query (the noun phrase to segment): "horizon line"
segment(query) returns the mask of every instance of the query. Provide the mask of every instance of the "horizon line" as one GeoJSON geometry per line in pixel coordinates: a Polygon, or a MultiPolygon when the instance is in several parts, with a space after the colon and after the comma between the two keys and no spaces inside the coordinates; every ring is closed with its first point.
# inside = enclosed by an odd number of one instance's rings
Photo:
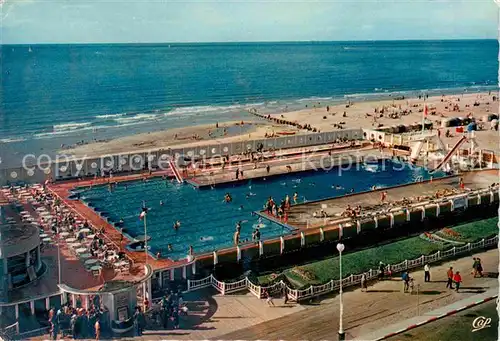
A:
{"type": "Polygon", "coordinates": [[[449,41],[481,41],[492,40],[497,41],[497,38],[434,38],[432,39],[384,39],[376,40],[378,39],[358,40],[293,40],[271,41],[224,41],[198,42],[194,41],[178,42],[39,42],[29,43],[25,42],[19,43],[0,43],[0,46],[11,46],[34,45],[186,45],[191,44],[191,45],[214,44],[276,44],[299,43],[352,43],[375,42],[407,42],[432,41],[436,42],[449,41]]]}

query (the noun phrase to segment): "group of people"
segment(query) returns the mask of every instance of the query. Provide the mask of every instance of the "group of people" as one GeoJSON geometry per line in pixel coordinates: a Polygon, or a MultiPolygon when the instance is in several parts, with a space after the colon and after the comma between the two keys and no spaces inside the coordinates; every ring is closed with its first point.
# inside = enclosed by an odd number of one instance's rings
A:
{"type": "MultiPolygon", "coordinates": [[[[234,245],[238,246],[241,242],[245,243],[250,241],[248,239],[242,240],[240,238],[241,235],[242,221],[238,221],[236,224],[235,231],[233,239],[234,243],[234,245]]],[[[261,237],[261,233],[260,232],[259,227],[255,227],[252,233],[252,241],[255,242],[259,242],[261,237]]]]}
{"type": "Polygon", "coordinates": [[[169,329],[169,321],[172,321],[172,329],[179,329],[179,319],[180,315],[187,315],[188,311],[187,307],[184,303],[182,294],[179,292],[167,292],[162,298],[160,302],[160,308],[158,317],[160,322],[164,329],[169,329]]]}
{"type": "Polygon", "coordinates": [[[50,325],[50,333],[53,340],[56,340],[59,334],[61,333],[63,337],[69,334],[71,335],[73,339],[86,339],[95,338],[95,340],[99,340],[101,335],[101,330],[106,328],[105,323],[106,319],[103,317],[106,312],[105,308],[100,307],[98,296],[93,299],[94,302],[89,310],[82,308],[73,308],[68,303],[56,311],[53,307],[49,312],[49,317],[48,321],[50,325]]]}
{"type": "Polygon", "coordinates": [[[361,213],[361,206],[359,205],[354,208],[353,208],[349,205],[348,204],[346,208],[341,214],[341,216],[344,217],[356,217],[360,215],[361,213]]]}
{"type": "MultiPolygon", "coordinates": [[[[286,223],[288,219],[288,213],[287,213],[290,208],[291,204],[290,198],[287,194],[284,199],[283,198],[278,206],[272,197],[269,197],[264,205],[264,209],[266,210],[267,214],[283,219],[286,223]]],[[[298,193],[294,193],[293,199],[295,204],[298,197],[298,193]]]]}

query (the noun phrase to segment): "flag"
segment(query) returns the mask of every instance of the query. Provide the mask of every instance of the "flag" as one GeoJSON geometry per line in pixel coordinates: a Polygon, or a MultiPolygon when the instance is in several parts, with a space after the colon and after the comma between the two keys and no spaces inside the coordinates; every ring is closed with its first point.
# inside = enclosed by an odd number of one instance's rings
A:
{"type": "Polygon", "coordinates": [[[423,115],[424,113],[424,117],[425,119],[428,115],[428,108],[426,104],[424,107],[424,111],[423,115]]]}
{"type": "Polygon", "coordinates": [[[140,220],[144,219],[147,213],[147,209],[148,210],[145,206],[144,208],[143,206],[142,211],[139,216],[140,220]]]}

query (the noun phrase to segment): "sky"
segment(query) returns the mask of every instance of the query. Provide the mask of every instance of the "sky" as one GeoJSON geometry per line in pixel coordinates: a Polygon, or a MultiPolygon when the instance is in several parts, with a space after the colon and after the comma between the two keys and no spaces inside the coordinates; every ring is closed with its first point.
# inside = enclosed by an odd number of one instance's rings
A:
{"type": "Polygon", "coordinates": [[[498,6],[491,0],[448,1],[442,0],[365,0],[361,1],[309,0],[294,1],[264,0],[213,0],[209,1],[115,0],[0,0],[1,7],[0,38],[3,44],[66,43],[133,43],[178,42],[301,41],[445,39],[497,39],[498,6]]]}

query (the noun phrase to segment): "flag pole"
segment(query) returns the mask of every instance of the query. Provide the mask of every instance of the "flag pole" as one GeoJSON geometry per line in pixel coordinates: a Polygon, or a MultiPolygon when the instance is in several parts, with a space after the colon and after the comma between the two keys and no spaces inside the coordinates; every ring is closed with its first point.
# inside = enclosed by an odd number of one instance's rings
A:
{"type": "Polygon", "coordinates": [[[425,94],[424,96],[424,108],[422,118],[422,130],[421,134],[424,135],[425,127],[425,118],[427,109],[426,108],[426,103],[425,94]]]}
{"type": "Polygon", "coordinates": [[[148,247],[147,240],[148,242],[147,229],[147,214],[148,213],[144,214],[144,229],[145,247],[145,263],[147,266],[148,256],[148,247]]]}

